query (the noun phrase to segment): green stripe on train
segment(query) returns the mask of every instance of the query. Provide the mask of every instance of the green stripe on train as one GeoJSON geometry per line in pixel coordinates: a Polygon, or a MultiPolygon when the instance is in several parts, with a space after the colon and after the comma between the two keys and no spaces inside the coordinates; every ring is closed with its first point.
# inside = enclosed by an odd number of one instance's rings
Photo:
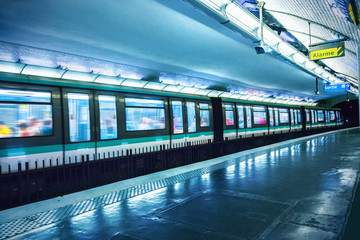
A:
{"type": "Polygon", "coordinates": [[[97,146],[100,147],[106,147],[120,145],[132,144],[141,143],[152,142],[163,141],[167,141],[170,139],[169,135],[165,135],[167,136],[155,136],[151,137],[135,138],[126,139],[114,140],[110,140],[97,142],[97,146]]]}
{"type": "Polygon", "coordinates": [[[46,146],[28,147],[20,148],[16,148],[6,149],[0,150],[0,157],[10,157],[26,155],[33,154],[45,153],[54,152],[63,151],[62,145],[50,145],[46,146]]]}
{"type": "Polygon", "coordinates": [[[95,142],[84,142],[80,143],[77,143],[65,144],[65,151],[69,151],[83,149],[95,148],[95,142]]]}

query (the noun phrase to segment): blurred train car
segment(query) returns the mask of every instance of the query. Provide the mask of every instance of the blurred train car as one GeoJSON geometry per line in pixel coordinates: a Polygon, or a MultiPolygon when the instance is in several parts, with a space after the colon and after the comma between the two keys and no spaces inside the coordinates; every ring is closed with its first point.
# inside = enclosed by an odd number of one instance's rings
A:
{"type": "Polygon", "coordinates": [[[80,162],[83,155],[89,155],[90,160],[94,160],[161,150],[208,143],[209,142],[276,134],[282,134],[314,128],[322,128],[342,124],[341,117],[339,109],[306,108],[297,106],[248,102],[230,99],[212,98],[183,94],[175,94],[153,91],[128,89],[104,88],[94,89],[86,85],[77,84],[77,89],[72,85],[59,84],[47,85],[39,85],[23,83],[1,82],[0,87],[0,165],[3,173],[18,169],[19,162],[23,170],[27,161],[30,169],[45,167],[56,164],[80,162]]]}

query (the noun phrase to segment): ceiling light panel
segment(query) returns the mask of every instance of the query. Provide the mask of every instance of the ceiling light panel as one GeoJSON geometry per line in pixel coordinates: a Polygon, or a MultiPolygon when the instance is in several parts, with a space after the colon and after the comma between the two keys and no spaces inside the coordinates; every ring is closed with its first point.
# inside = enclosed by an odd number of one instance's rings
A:
{"type": "Polygon", "coordinates": [[[13,73],[19,74],[22,70],[24,68],[25,64],[18,63],[14,63],[10,62],[0,61],[0,72],[4,72],[13,73]]]}
{"type": "Polygon", "coordinates": [[[66,79],[73,80],[82,81],[91,82],[98,76],[90,73],[86,73],[74,71],[66,71],[64,75],[63,74],[62,79],[66,79]]]}
{"type": "Polygon", "coordinates": [[[22,72],[22,74],[29,75],[39,76],[57,78],[61,78],[61,77],[64,73],[66,70],[61,69],[53,68],[38,66],[30,65],[26,65],[22,72]]]}
{"type": "Polygon", "coordinates": [[[255,36],[254,32],[258,27],[259,29],[259,20],[253,15],[240,5],[236,3],[231,3],[226,6],[226,15],[229,20],[236,25],[250,33],[254,34],[255,36]]]}

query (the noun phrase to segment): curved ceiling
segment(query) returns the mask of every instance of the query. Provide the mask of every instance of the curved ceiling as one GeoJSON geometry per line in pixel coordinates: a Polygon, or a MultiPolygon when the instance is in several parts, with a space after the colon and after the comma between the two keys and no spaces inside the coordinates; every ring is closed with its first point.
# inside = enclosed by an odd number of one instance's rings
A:
{"type": "Polygon", "coordinates": [[[120,1],[110,0],[105,2],[100,0],[76,1],[68,0],[58,1],[52,0],[20,1],[3,0],[0,12],[0,60],[16,62],[20,58],[24,63],[54,67],[61,65],[73,70],[88,71],[95,70],[104,74],[117,75],[133,74],[140,78],[159,78],[179,79],[191,85],[202,84],[207,87],[214,87],[251,92],[261,92],[271,96],[284,94],[298,96],[302,98],[322,99],[345,93],[331,94],[321,92],[322,85],[319,86],[321,94],[317,96],[312,95],[315,88],[315,77],[299,69],[278,56],[270,54],[257,55],[254,49],[255,44],[238,33],[232,31],[206,15],[198,11],[190,5],[180,0],[124,0],[120,1]]]}

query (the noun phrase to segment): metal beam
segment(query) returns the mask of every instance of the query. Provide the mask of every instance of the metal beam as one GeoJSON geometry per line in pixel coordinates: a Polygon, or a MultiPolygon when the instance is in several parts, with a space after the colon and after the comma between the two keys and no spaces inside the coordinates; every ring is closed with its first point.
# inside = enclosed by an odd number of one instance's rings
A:
{"type": "Polygon", "coordinates": [[[334,29],[330,28],[329,27],[325,25],[314,21],[303,17],[298,16],[294,14],[289,13],[275,10],[267,9],[265,8],[264,10],[268,12],[270,12],[282,14],[294,17],[300,19],[309,23],[315,24],[331,31],[345,38],[349,39],[349,37],[345,35],[344,34],[339,32],[334,29]]]}

